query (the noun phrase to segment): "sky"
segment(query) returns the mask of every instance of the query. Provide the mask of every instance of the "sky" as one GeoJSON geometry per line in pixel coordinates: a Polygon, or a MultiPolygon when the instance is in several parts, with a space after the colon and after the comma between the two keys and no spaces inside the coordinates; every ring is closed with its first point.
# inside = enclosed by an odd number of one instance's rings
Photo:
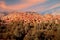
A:
{"type": "Polygon", "coordinates": [[[16,11],[23,12],[30,11],[40,13],[44,14],[45,13],[60,13],[60,0],[0,0],[0,12],[3,11],[16,11]]]}

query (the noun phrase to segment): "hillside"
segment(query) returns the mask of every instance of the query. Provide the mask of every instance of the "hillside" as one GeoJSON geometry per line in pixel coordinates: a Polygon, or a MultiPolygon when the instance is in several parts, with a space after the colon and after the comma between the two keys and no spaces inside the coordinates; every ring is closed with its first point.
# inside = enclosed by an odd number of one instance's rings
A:
{"type": "Polygon", "coordinates": [[[12,12],[8,14],[9,15],[3,16],[0,20],[0,39],[5,40],[60,40],[60,15],[53,15],[49,14],[41,15],[35,12],[12,12]]]}

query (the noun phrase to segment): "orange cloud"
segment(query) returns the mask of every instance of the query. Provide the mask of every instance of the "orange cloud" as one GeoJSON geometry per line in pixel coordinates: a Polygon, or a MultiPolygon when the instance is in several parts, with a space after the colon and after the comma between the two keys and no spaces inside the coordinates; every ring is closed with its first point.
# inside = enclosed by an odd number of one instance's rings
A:
{"type": "Polygon", "coordinates": [[[60,6],[60,3],[56,3],[58,4],[53,5],[46,9],[47,10],[55,8],[60,6]]]}
{"type": "MultiPolygon", "coordinates": [[[[58,3],[53,5],[52,5],[47,8],[43,6],[44,7],[39,7],[35,10],[32,11],[37,11],[37,12],[41,11],[45,11],[56,8],[56,7],[60,7],[60,3],[58,3]]],[[[53,10],[52,12],[56,13],[56,11],[54,12],[53,10]]],[[[47,13],[48,13],[48,12],[47,11],[47,13]]],[[[59,13],[60,13],[60,12],[59,11],[59,13]]]]}
{"type": "Polygon", "coordinates": [[[50,9],[60,6],[60,3],[59,3],[57,4],[56,4],[50,7],[49,9],[50,9]]]}
{"type": "Polygon", "coordinates": [[[47,0],[24,0],[27,2],[23,4],[17,4],[15,5],[16,4],[12,5],[9,6],[4,3],[6,2],[1,2],[0,4],[0,8],[8,10],[19,10],[20,8],[20,10],[31,6],[34,5],[38,4],[39,3],[43,3],[47,0]]]}

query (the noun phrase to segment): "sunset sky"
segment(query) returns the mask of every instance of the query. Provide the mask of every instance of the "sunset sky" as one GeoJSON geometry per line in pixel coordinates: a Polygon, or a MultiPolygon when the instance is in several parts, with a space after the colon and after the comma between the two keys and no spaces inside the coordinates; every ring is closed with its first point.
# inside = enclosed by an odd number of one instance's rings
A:
{"type": "Polygon", "coordinates": [[[60,13],[60,0],[0,0],[0,12],[3,11],[18,11],[23,12],[28,11],[32,11],[40,13],[44,13],[42,14],[47,13],[56,13],[56,12],[60,13]]]}

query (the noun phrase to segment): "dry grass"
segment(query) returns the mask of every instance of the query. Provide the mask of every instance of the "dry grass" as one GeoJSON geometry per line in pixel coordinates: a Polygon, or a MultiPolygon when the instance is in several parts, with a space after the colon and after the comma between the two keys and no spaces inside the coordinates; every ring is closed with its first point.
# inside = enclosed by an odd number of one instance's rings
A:
{"type": "Polygon", "coordinates": [[[33,12],[34,13],[17,13],[9,14],[6,16],[2,17],[2,19],[0,21],[0,39],[7,40],[60,40],[60,16],[58,15],[49,15],[51,14],[42,15],[38,14],[33,12]]]}

